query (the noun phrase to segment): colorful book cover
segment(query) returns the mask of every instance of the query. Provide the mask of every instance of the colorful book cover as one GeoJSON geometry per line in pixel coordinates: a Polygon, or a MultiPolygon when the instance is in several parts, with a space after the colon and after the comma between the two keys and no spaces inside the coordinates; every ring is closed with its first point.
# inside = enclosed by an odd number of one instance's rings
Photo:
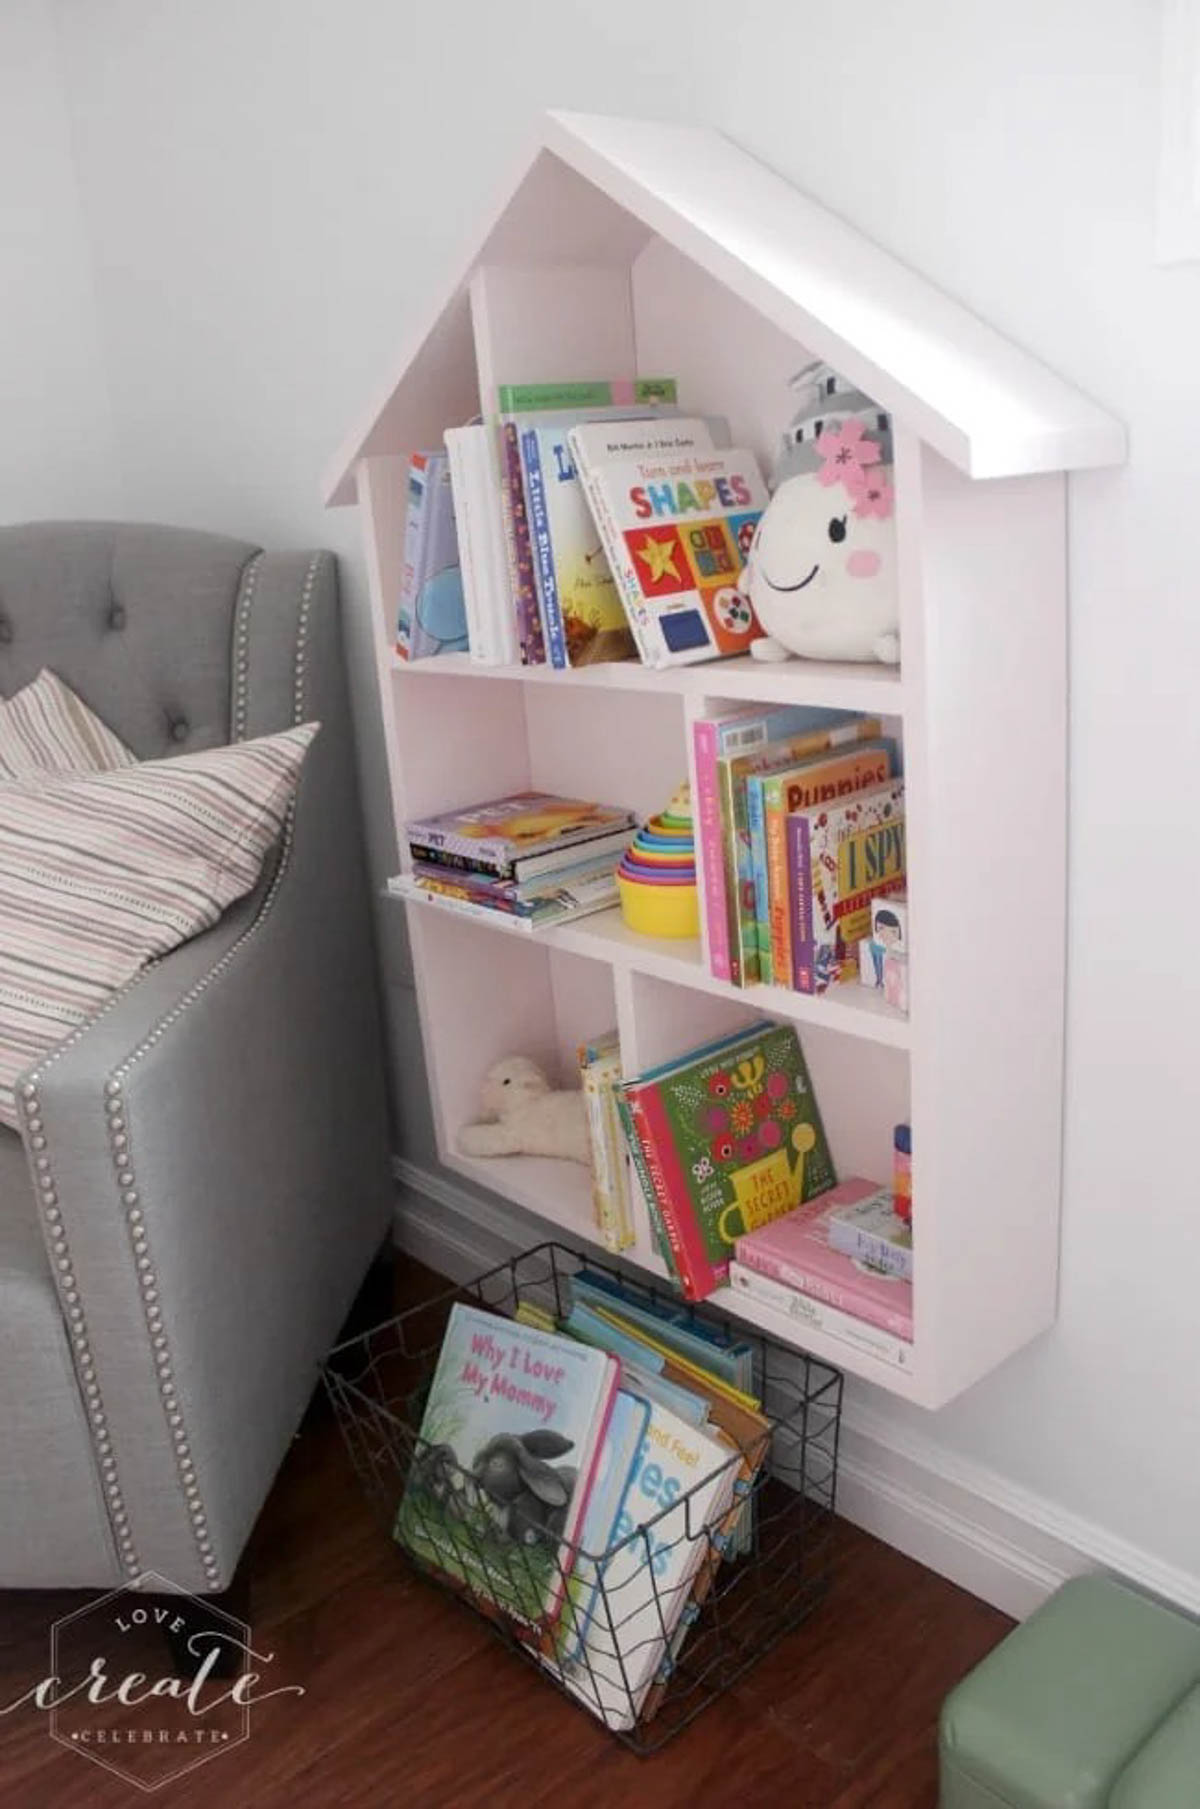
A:
{"type": "Polygon", "coordinates": [[[548,1628],[562,1609],[579,1531],[589,1500],[619,1378],[619,1365],[607,1355],[569,1339],[458,1302],[452,1307],[394,1532],[413,1553],[529,1627],[548,1628]]]}
{"type": "Polygon", "coordinates": [[[636,657],[636,647],[585,496],[563,427],[530,427],[522,435],[522,459],[526,471],[532,541],[552,664],[561,668],[636,657]]]}
{"type": "Polygon", "coordinates": [[[861,1262],[870,1268],[911,1278],[913,1262],[912,1227],[894,1211],[894,1197],[890,1188],[880,1188],[875,1193],[837,1208],[828,1219],[828,1234],[831,1247],[861,1262]]]}
{"type": "Polygon", "coordinates": [[[751,775],[747,782],[748,811],[754,878],[757,945],[761,980],[789,987],[792,983],[790,919],[787,877],[786,816],[792,811],[835,800],[886,782],[895,771],[893,746],[883,741],[864,745],[835,756],[815,756],[779,772],[751,775]]]}
{"type": "Polygon", "coordinates": [[[607,380],[585,380],[532,384],[501,384],[497,391],[498,411],[501,415],[538,411],[628,407],[667,407],[677,403],[677,384],[675,379],[645,377],[607,380]]]}
{"type": "Polygon", "coordinates": [[[480,870],[495,870],[499,877],[521,877],[519,870],[537,857],[583,845],[607,834],[617,835],[636,828],[636,817],[628,810],[529,790],[428,818],[416,819],[406,824],[406,835],[415,858],[428,859],[426,851],[463,858],[480,870]]]}
{"type": "Polygon", "coordinates": [[[395,648],[400,658],[407,661],[411,657],[412,609],[415,582],[417,545],[420,519],[426,493],[425,470],[428,455],[422,452],[411,454],[406,475],[406,505],[405,532],[402,557],[400,596],[397,617],[395,648]]]}
{"type": "Polygon", "coordinates": [[[877,1183],[854,1177],[831,1190],[824,1198],[813,1200],[778,1219],[747,1232],[737,1240],[736,1259],[743,1266],[910,1342],[912,1338],[912,1281],[902,1276],[883,1273],[830,1246],[829,1221],[841,1207],[854,1204],[878,1192],[877,1183]]]}
{"type": "Polygon", "coordinates": [[[743,654],[762,632],[750,606],[735,586],[768,495],[753,453],[743,449],[646,456],[589,465],[578,436],[572,440],[590,504],[643,662],[654,668],[743,654]]]}
{"type": "Polygon", "coordinates": [[[823,992],[832,984],[857,978],[857,944],[870,930],[870,900],[905,890],[905,854],[904,781],[898,779],[840,802],[792,812],[787,818],[788,879],[792,916],[793,979],[796,990],[809,994],[823,992]]]}
{"type": "Polygon", "coordinates": [[[746,1229],[762,1224],[833,1186],[836,1178],[817,1103],[799,1040],[791,1027],[765,1023],[623,1088],[670,1244],[682,1291],[689,1300],[703,1298],[724,1282],[735,1239],[746,1229]]]}
{"type": "Polygon", "coordinates": [[[693,725],[694,813],[699,858],[698,863],[708,935],[710,967],[715,977],[730,980],[729,929],[726,894],[724,835],[718,779],[718,762],[725,757],[744,754],[782,736],[816,728],[830,719],[830,713],[807,706],[778,706],[765,710],[753,704],[697,720],[693,725]]]}
{"type": "Polygon", "coordinates": [[[606,1248],[616,1253],[634,1241],[623,1206],[621,1169],[624,1164],[623,1144],[613,1135],[612,1093],[621,1079],[621,1062],[617,1036],[615,1031],[597,1044],[581,1045],[579,1055],[583,1099],[587,1118],[592,1167],[592,1196],[594,1217],[606,1248]]]}
{"type": "Polygon", "coordinates": [[[780,770],[819,753],[881,736],[880,718],[828,711],[813,713],[822,719],[821,726],[787,734],[783,738],[719,760],[717,782],[721,817],[731,981],[745,987],[760,979],[756,923],[757,903],[748,812],[747,780],[754,774],[780,770]]]}
{"type": "Polygon", "coordinates": [[[602,1448],[595,1484],[580,1530],[574,1577],[581,1591],[573,1594],[560,1621],[558,1649],[560,1662],[568,1665],[579,1659],[599,1604],[601,1561],[617,1538],[618,1526],[635,1481],[641,1447],[645,1439],[651,1415],[650,1401],[622,1387],[615,1396],[608,1432],[602,1448]]]}

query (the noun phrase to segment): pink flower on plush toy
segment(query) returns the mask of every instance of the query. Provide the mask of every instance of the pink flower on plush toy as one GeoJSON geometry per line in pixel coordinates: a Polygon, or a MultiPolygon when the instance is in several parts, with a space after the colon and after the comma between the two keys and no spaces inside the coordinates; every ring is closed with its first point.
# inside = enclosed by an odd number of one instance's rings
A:
{"type": "Polygon", "coordinates": [[[894,490],[883,473],[859,471],[857,483],[852,487],[855,500],[854,513],[859,518],[875,517],[882,520],[890,518],[894,509],[894,490]]]}
{"type": "Polygon", "coordinates": [[[865,424],[857,417],[849,417],[839,428],[827,429],[820,434],[815,443],[815,449],[825,462],[818,474],[821,483],[827,487],[841,481],[856,489],[864,468],[879,463],[882,450],[877,442],[865,436],[865,424]]]}

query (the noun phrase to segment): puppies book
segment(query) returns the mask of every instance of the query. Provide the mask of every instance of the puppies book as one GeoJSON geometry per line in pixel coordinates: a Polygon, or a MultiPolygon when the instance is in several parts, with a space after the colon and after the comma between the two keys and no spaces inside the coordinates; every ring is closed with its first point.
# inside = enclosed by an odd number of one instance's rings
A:
{"type": "Polygon", "coordinates": [[[573,1564],[574,1548],[589,1501],[619,1379],[619,1364],[607,1354],[562,1336],[457,1302],[451,1311],[394,1532],[413,1554],[466,1586],[472,1594],[529,1627],[546,1631],[561,1612],[573,1564]]]}
{"type": "Polygon", "coordinates": [[[799,1040],[791,1026],[767,1024],[754,1027],[623,1087],[632,1125],[670,1246],[681,1289],[688,1299],[701,1299],[725,1282],[734,1239],[833,1186],[836,1178],[817,1102],[799,1040]]]}

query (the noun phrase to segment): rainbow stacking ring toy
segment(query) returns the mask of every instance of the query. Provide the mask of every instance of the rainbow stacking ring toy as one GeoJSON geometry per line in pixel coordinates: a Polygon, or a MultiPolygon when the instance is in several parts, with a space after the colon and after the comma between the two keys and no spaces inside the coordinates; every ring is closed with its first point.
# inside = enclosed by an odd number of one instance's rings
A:
{"type": "Polygon", "coordinates": [[[663,812],[649,819],[630,844],[616,872],[625,924],[638,933],[659,937],[692,938],[699,936],[699,909],[696,876],[694,832],[689,790],[686,784],[678,789],[663,812]]]}

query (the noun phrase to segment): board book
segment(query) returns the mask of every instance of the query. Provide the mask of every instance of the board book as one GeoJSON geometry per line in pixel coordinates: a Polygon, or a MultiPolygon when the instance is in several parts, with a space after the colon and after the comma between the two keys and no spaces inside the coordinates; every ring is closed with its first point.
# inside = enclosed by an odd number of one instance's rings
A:
{"type": "Polygon", "coordinates": [[[402,660],[413,661],[445,652],[466,650],[469,642],[449,464],[444,451],[412,453],[407,477],[407,509],[395,651],[402,660]]]}
{"type": "Polygon", "coordinates": [[[568,1586],[579,1531],[588,1505],[619,1379],[619,1365],[609,1355],[565,1337],[458,1302],[452,1307],[436,1369],[428,1391],[419,1437],[395,1526],[395,1537],[418,1556],[525,1626],[544,1631],[558,1618],[568,1586]]]}
{"type": "Polygon", "coordinates": [[[881,1188],[873,1194],[839,1207],[831,1215],[828,1222],[828,1236],[831,1247],[864,1263],[867,1267],[911,1278],[913,1255],[911,1226],[894,1211],[894,1196],[890,1188],[881,1188]]]}
{"type": "Polygon", "coordinates": [[[912,1338],[912,1282],[903,1276],[883,1273],[830,1246],[829,1221],[839,1209],[877,1194],[877,1183],[854,1177],[790,1213],[741,1236],[737,1239],[736,1259],[744,1267],[911,1342],[912,1338]]]}
{"type": "Polygon", "coordinates": [[[822,725],[789,733],[746,752],[730,755],[718,762],[717,780],[722,831],[728,922],[727,932],[732,983],[747,987],[761,979],[758,957],[757,910],[747,784],[752,775],[782,770],[806,758],[881,736],[880,718],[859,716],[851,712],[825,712],[822,725]]]}
{"type": "Polygon", "coordinates": [[[857,943],[869,933],[871,900],[904,891],[906,853],[903,780],[897,779],[843,801],[792,812],[786,819],[792,934],[793,984],[800,993],[819,993],[838,982],[857,978],[857,943]]]}
{"type": "Polygon", "coordinates": [[[702,1299],[725,1281],[735,1238],[832,1186],[836,1177],[806,1063],[795,1031],[789,1026],[761,1024],[694,1053],[623,1087],[636,1141],[669,1243],[678,1283],[687,1299],[702,1299]]]}
{"type": "Polygon", "coordinates": [[[614,580],[579,481],[564,427],[531,427],[522,432],[521,443],[535,571],[551,663],[558,668],[633,658],[637,652],[614,580]]]}
{"type": "Polygon", "coordinates": [[[792,986],[790,919],[787,874],[786,816],[793,811],[836,800],[886,782],[895,770],[893,745],[884,741],[864,744],[835,755],[812,756],[779,772],[752,774],[747,781],[747,811],[754,885],[755,940],[761,981],[792,986]]]}
{"type": "Polygon", "coordinates": [[[591,463],[584,438],[577,431],[570,439],[589,502],[643,662],[652,668],[692,663],[745,652],[762,631],[746,598],[736,587],[757,523],[769,499],[753,453],[743,449],[654,454],[591,463]]]}

